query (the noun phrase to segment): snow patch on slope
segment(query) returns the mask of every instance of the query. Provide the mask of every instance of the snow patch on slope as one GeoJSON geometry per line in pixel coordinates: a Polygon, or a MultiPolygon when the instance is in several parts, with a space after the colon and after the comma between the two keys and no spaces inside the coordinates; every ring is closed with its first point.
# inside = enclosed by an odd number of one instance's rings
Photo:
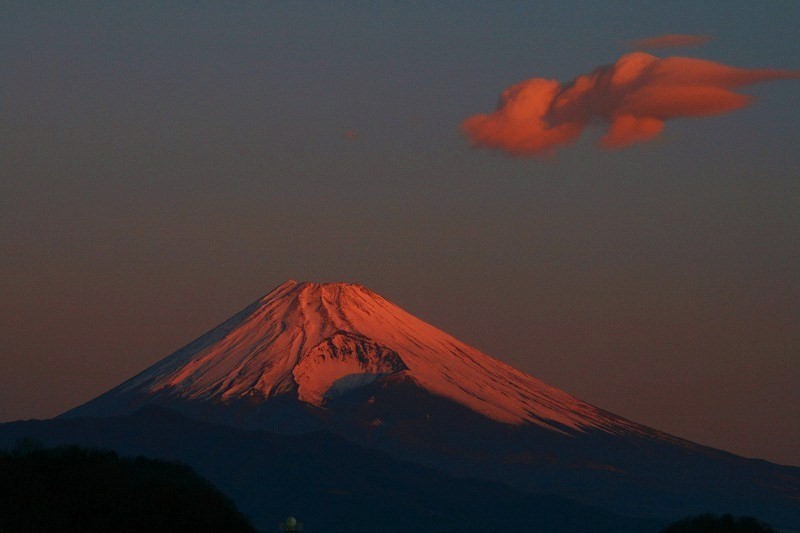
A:
{"type": "Polygon", "coordinates": [[[321,407],[325,401],[349,391],[366,385],[384,376],[408,369],[397,353],[361,335],[340,331],[310,349],[293,369],[293,375],[298,387],[298,396],[300,400],[321,407]]]}

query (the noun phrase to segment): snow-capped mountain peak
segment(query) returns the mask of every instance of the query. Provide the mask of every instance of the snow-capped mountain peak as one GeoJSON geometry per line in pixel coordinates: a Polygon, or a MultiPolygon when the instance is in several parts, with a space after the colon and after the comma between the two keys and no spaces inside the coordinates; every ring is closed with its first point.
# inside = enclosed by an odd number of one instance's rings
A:
{"type": "Polygon", "coordinates": [[[359,284],[297,282],[290,279],[216,328],[108,393],[113,396],[127,393],[162,398],[176,398],[187,401],[224,403],[244,399],[254,402],[267,402],[274,397],[289,397],[323,409],[330,399],[398,373],[432,394],[446,398],[494,420],[510,424],[534,424],[563,433],[588,429],[637,431],[640,426],[603,411],[487,355],[419,319],[359,284]]]}

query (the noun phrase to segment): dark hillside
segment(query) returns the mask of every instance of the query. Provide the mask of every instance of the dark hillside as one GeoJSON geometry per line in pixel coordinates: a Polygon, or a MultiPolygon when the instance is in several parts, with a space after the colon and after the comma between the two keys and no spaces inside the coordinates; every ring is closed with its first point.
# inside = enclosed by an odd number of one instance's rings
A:
{"type": "Polygon", "coordinates": [[[12,452],[0,452],[0,531],[79,531],[83,532],[201,531],[253,532],[253,528],[230,500],[188,466],[173,462],[138,457],[134,459],[120,457],[116,452],[70,446],[44,450],[33,441],[21,441],[12,452]]]}

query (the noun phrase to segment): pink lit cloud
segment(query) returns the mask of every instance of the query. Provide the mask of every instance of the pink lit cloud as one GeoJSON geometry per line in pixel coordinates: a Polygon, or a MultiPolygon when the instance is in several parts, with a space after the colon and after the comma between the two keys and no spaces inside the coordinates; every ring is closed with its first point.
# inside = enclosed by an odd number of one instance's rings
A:
{"type": "Polygon", "coordinates": [[[551,154],[557,147],[575,143],[587,126],[594,123],[606,123],[609,127],[598,143],[605,149],[617,149],[653,139],[660,134],[667,120],[686,117],[703,117],[724,114],[747,106],[753,98],[733,91],[738,88],[772,80],[800,78],[800,71],[768,69],[741,69],[706,60],[678,57],[659,58],[642,52],[635,52],[623,56],[614,64],[600,67],[567,83],[541,78],[533,78],[505,88],[493,113],[470,116],[461,124],[473,147],[495,148],[516,156],[535,156],[551,154]]]}

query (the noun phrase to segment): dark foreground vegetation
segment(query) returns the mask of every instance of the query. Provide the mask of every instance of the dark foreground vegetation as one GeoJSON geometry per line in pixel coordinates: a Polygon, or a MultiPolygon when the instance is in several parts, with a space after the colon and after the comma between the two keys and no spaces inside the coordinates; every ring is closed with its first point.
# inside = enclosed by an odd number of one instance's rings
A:
{"type": "Polygon", "coordinates": [[[721,516],[713,514],[704,514],[686,518],[669,526],[662,533],[777,533],[777,531],[770,526],[752,517],[746,517],[736,518],[729,514],[726,514],[721,516]]]}
{"type": "Polygon", "coordinates": [[[253,532],[253,527],[228,498],[187,466],[177,463],[138,457],[134,459],[124,458],[113,452],[74,446],[44,449],[34,441],[22,441],[11,451],[0,450],[0,532],[60,531],[65,532],[202,531],[253,532]]]}

